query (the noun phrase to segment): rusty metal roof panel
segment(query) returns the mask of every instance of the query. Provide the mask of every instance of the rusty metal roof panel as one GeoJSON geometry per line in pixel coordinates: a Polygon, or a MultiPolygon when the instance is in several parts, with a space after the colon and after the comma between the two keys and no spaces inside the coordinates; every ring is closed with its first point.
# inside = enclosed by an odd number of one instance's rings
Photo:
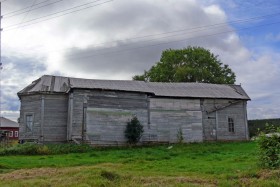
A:
{"type": "Polygon", "coordinates": [[[239,99],[250,100],[249,96],[246,93],[240,85],[225,85],[219,84],[197,83],[171,83],[149,82],[138,81],[122,80],[101,80],[91,79],[71,78],[65,77],[44,75],[40,79],[36,80],[31,84],[18,93],[18,95],[28,94],[40,92],[48,92],[67,93],[71,89],[96,89],[111,90],[126,91],[137,92],[150,93],[156,96],[167,97],[180,97],[203,98],[218,98],[239,99]]]}
{"type": "Polygon", "coordinates": [[[250,99],[243,89],[239,85],[228,85],[218,84],[196,83],[159,83],[149,82],[151,83],[147,83],[151,90],[153,90],[154,94],[157,96],[163,96],[184,97],[209,98],[222,98],[243,99],[250,99]],[[241,88],[241,89],[236,90],[238,89],[236,88],[241,88]]]}
{"type": "Polygon", "coordinates": [[[105,80],[87,79],[71,78],[70,81],[71,88],[78,88],[95,89],[114,90],[126,91],[145,92],[150,92],[145,82],[141,81],[118,80],[105,80]]]}

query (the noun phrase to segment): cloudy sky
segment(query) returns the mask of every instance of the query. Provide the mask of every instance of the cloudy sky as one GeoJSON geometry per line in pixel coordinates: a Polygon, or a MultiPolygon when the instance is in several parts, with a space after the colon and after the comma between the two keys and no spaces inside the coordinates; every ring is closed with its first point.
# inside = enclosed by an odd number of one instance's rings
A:
{"type": "Polygon", "coordinates": [[[3,68],[1,72],[1,104],[2,116],[15,120],[18,119],[20,103],[16,93],[36,79],[45,74],[98,79],[130,79],[133,75],[142,73],[159,60],[163,50],[171,48],[177,49],[189,46],[201,46],[208,49],[219,57],[224,64],[228,64],[237,75],[236,84],[241,84],[252,99],[248,105],[248,119],[280,118],[280,10],[280,0],[247,0],[108,0],[2,0],[2,58],[3,68]]]}

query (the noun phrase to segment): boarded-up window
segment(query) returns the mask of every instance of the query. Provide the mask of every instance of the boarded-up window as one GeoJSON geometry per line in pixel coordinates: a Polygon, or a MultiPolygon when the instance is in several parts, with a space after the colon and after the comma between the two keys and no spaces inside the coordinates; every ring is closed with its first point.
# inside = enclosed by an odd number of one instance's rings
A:
{"type": "Polygon", "coordinates": [[[29,132],[33,130],[33,115],[31,114],[27,114],[26,117],[26,131],[29,132]]]}
{"type": "Polygon", "coordinates": [[[234,119],[230,117],[228,119],[228,128],[229,132],[234,132],[234,119]]]}

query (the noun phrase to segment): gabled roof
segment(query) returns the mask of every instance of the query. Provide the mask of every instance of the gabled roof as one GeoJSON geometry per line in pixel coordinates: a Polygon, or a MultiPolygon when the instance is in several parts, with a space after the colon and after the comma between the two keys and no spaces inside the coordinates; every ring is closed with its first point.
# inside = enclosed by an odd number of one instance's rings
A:
{"type": "Polygon", "coordinates": [[[19,127],[19,124],[15,122],[4,117],[0,117],[0,127],[19,127]]]}
{"type": "Polygon", "coordinates": [[[156,96],[169,97],[178,97],[201,98],[218,98],[237,99],[250,100],[249,96],[246,93],[240,85],[227,85],[219,84],[197,83],[170,83],[148,82],[141,81],[119,80],[106,80],[86,79],[65,77],[45,75],[40,78],[36,80],[18,93],[18,96],[31,94],[38,93],[68,93],[72,89],[93,89],[114,90],[123,91],[138,92],[149,93],[156,96]]]}

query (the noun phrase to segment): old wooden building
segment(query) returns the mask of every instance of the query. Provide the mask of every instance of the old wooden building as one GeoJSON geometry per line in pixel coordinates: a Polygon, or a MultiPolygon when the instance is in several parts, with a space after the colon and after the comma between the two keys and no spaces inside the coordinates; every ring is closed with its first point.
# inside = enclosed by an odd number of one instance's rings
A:
{"type": "Polygon", "coordinates": [[[18,132],[19,134],[19,125],[18,123],[4,117],[0,117],[0,131],[3,132],[7,133],[6,136],[11,140],[17,140],[19,135],[18,132]]]}
{"type": "Polygon", "coordinates": [[[159,83],[136,81],[110,80],[96,80],[64,77],[44,75],[18,93],[21,102],[20,113],[20,140],[37,140],[41,142],[55,142],[78,141],[84,140],[93,144],[104,145],[118,145],[125,144],[124,130],[127,123],[135,114],[144,127],[144,133],[140,142],[167,142],[174,143],[178,141],[178,132],[182,132],[183,141],[188,142],[217,141],[216,140],[248,140],[247,116],[246,112],[247,102],[250,99],[240,85],[225,85],[198,83],[159,83]]]}

